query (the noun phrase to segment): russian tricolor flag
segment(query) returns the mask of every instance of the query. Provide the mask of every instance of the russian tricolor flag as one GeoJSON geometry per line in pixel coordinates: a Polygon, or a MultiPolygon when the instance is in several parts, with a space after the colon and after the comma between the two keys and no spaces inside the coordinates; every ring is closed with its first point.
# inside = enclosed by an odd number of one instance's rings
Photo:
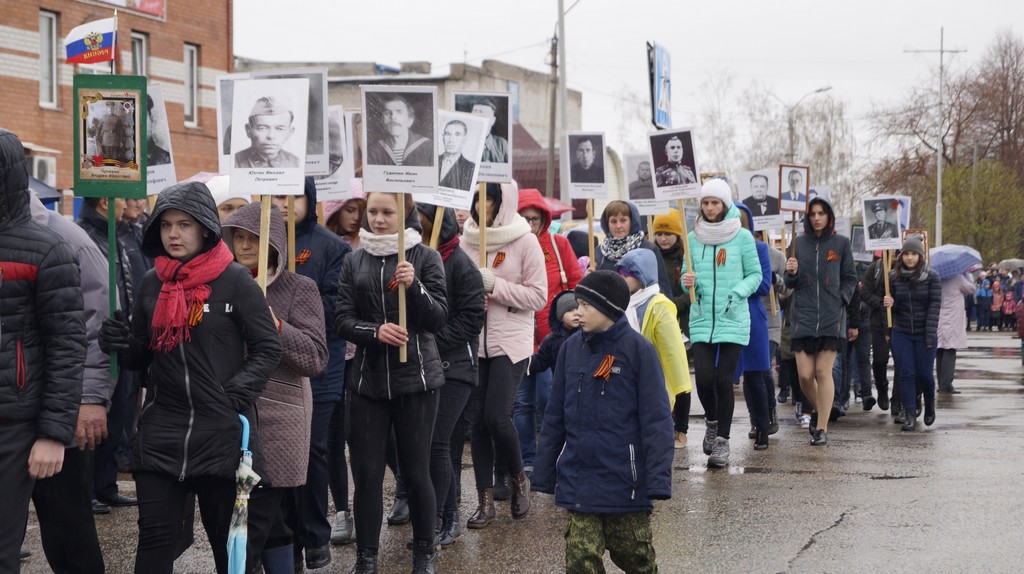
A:
{"type": "Polygon", "coordinates": [[[108,18],[87,23],[74,28],[67,36],[65,40],[67,63],[95,63],[115,60],[116,30],[116,18],[108,18]]]}

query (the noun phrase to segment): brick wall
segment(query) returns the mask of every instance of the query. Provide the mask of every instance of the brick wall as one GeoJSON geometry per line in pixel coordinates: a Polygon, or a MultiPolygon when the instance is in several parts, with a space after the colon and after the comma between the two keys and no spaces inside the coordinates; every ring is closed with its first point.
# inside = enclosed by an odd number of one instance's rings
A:
{"type": "MultiPolygon", "coordinates": [[[[178,180],[184,179],[199,171],[217,171],[216,142],[215,77],[220,74],[230,72],[233,66],[232,1],[212,2],[201,0],[166,0],[165,19],[123,10],[118,11],[120,58],[118,73],[131,73],[131,32],[146,32],[149,37],[149,79],[163,84],[178,180]],[[183,56],[185,43],[199,45],[199,127],[186,127],[183,118],[184,71],[183,56]]],[[[4,14],[0,30],[0,82],[3,104],[0,108],[0,126],[15,133],[24,141],[62,151],[57,157],[57,187],[63,190],[72,186],[73,136],[72,84],[75,67],[61,64],[58,71],[59,93],[56,108],[41,106],[39,102],[39,14],[42,9],[58,14],[58,61],[63,61],[63,38],[74,27],[87,22],[112,16],[114,5],[84,0],[0,0],[0,13],[4,14]]]]}

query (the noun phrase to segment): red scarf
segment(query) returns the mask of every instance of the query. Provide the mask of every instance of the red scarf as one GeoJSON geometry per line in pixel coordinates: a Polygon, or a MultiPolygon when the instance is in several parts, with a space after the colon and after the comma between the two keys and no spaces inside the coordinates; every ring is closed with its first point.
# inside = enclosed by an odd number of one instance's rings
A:
{"type": "Polygon", "coordinates": [[[455,235],[452,239],[438,246],[438,251],[441,255],[443,261],[446,261],[455,250],[460,243],[459,235],[455,235]]]}
{"type": "Polygon", "coordinates": [[[155,309],[152,321],[153,338],[149,347],[154,351],[167,353],[174,349],[182,340],[191,341],[190,328],[201,320],[201,311],[211,293],[208,283],[219,277],[233,260],[233,255],[224,242],[220,241],[214,248],[184,263],[167,256],[156,257],[155,266],[158,277],[163,283],[155,309]]]}

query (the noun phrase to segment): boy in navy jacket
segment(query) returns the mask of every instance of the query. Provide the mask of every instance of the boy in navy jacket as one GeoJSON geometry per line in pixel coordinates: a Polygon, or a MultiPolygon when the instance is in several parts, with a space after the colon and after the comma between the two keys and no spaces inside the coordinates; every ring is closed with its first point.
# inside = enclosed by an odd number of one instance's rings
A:
{"type": "Polygon", "coordinates": [[[555,495],[555,503],[569,511],[565,566],[567,572],[603,571],[603,555],[606,548],[613,562],[627,572],[657,573],[650,523],[653,501],[671,497],[671,468],[674,450],[673,424],[658,355],[654,347],[630,326],[624,314],[631,296],[624,280],[613,271],[596,271],[585,276],[575,290],[582,328],[567,339],[558,353],[534,471],[532,490],[555,495]]]}

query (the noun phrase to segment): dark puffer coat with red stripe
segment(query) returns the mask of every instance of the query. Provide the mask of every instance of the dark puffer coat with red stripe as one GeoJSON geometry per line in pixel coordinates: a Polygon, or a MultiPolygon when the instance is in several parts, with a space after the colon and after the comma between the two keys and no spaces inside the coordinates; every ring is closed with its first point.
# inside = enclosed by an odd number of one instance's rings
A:
{"type": "Polygon", "coordinates": [[[55,440],[67,445],[73,443],[81,394],[86,350],[86,340],[79,268],[72,248],[53,233],[32,220],[29,204],[28,176],[22,144],[14,134],[0,128],[0,434],[4,425],[35,421],[37,437],[55,440]]]}

